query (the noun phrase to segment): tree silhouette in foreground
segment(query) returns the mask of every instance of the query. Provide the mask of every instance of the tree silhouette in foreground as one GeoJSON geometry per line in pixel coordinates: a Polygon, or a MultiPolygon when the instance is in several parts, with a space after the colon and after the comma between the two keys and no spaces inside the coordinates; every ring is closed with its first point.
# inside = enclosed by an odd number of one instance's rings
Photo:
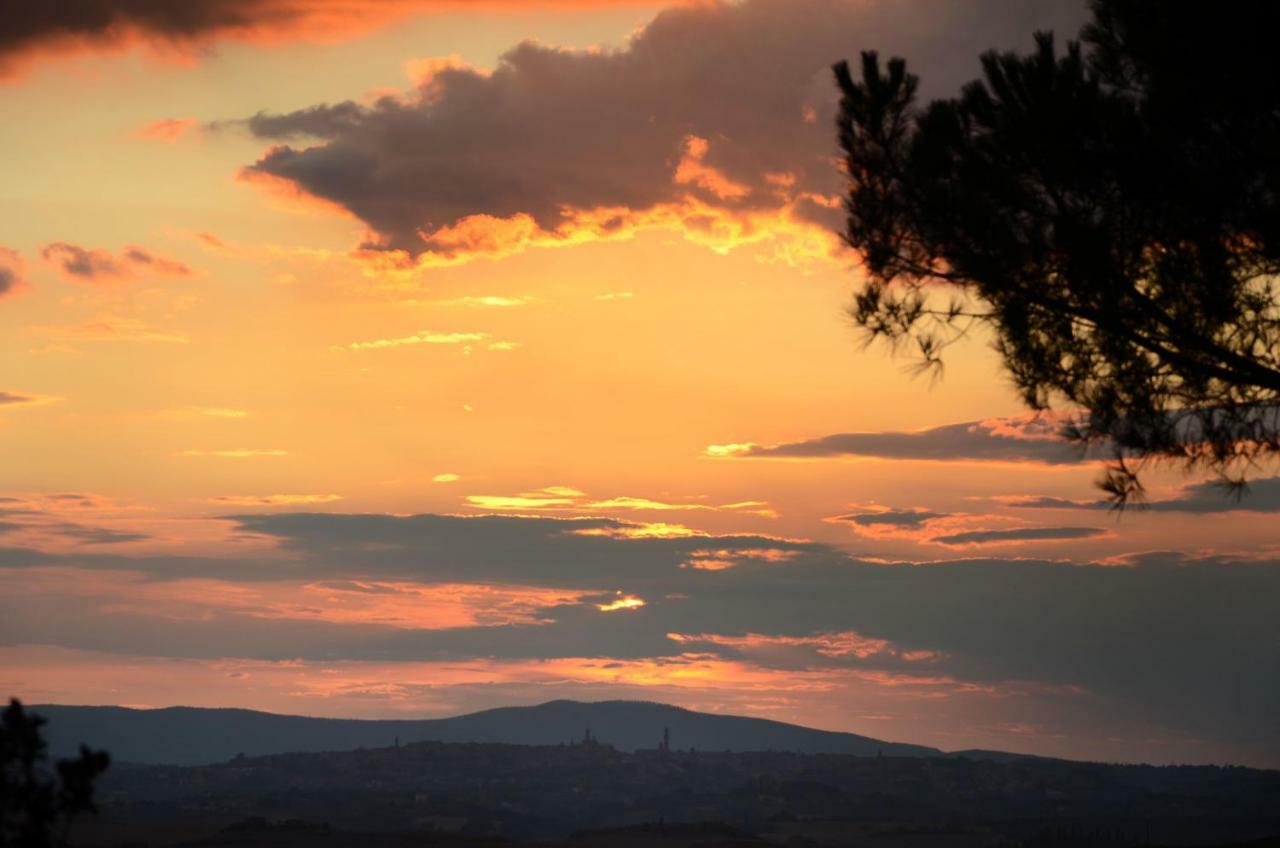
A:
{"type": "Polygon", "coordinates": [[[82,745],[78,759],[60,759],[53,768],[47,758],[47,745],[40,731],[45,719],[26,712],[18,699],[12,699],[0,720],[0,846],[19,848],[42,848],[66,844],[68,830],[73,817],[82,812],[93,812],[93,782],[109,766],[109,756],[103,751],[93,751],[82,745]]]}
{"type": "Polygon", "coordinates": [[[982,56],[983,78],[967,84],[958,97],[916,106],[917,80],[896,57],[883,66],[874,52],[862,53],[859,80],[844,61],[833,68],[842,96],[838,129],[850,181],[846,241],[863,256],[867,278],[850,311],[869,338],[914,346],[923,370],[940,366],[943,349],[978,324],[991,326],[999,353],[1026,404],[1039,411],[1059,402],[1081,410],[1066,430],[1083,444],[1108,445],[1114,460],[1100,484],[1119,507],[1143,495],[1138,473],[1145,463],[1162,460],[1214,471],[1240,494],[1248,471],[1280,452],[1280,311],[1276,287],[1280,252],[1280,4],[1250,0],[1215,6],[1154,0],[1095,0],[1082,40],[1057,51],[1052,34],[1038,33],[1030,55],[991,52],[982,56]]]}

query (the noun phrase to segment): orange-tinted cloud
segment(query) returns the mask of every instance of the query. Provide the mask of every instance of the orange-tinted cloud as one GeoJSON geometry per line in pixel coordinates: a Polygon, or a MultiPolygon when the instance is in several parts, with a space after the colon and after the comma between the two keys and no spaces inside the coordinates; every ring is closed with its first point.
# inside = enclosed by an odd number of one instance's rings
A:
{"type": "Polygon", "coordinates": [[[799,209],[810,197],[795,198],[775,209],[729,210],[690,195],[638,211],[624,207],[562,208],[560,220],[548,229],[526,212],[503,218],[485,214],[469,215],[448,226],[419,233],[426,249],[362,248],[356,255],[372,266],[391,271],[417,270],[462,264],[479,258],[499,259],[535,248],[562,248],[598,242],[627,240],[652,229],[678,231],[688,240],[719,253],[755,246],[761,259],[795,265],[832,256],[840,251],[836,234],[805,220],[799,209]]]}
{"type": "Polygon", "coordinates": [[[782,563],[796,557],[797,551],[778,548],[703,548],[691,552],[689,559],[683,563],[681,567],[712,571],[729,569],[749,561],[762,561],[772,563],[782,563]]]}
{"type": "Polygon", "coordinates": [[[780,650],[800,649],[828,659],[849,660],[889,660],[907,663],[920,663],[940,659],[939,652],[925,650],[906,650],[884,639],[866,637],[852,630],[800,636],[774,635],[755,633],[741,635],[668,633],[668,637],[682,646],[712,645],[733,648],[749,656],[763,657],[780,650]]]}
{"type": "Polygon", "coordinates": [[[239,495],[218,496],[207,499],[211,503],[230,506],[262,506],[273,507],[314,505],[334,502],[340,500],[341,496],[333,494],[276,494],[251,496],[239,495]]]}
{"type": "MultiPolygon", "coordinates": [[[[749,186],[731,179],[718,169],[704,163],[710,146],[706,139],[690,135],[684,139],[684,151],[674,173],[674,182],[683,185],[695,185],[708,191],[714,196],[722,200],[732,200],[744,198],[750,194],[752,190],[749,186]]],[[[794,184],[794,177],[790,182],[769,181],[786,187],[794,184]]]]}
{"type": "Polygon", "coordinates": [[[25,265],[20,255],[16,251],[0,246],[0,298],[13,295],[25,288],[25,265]]]}
{"type": "Polygon", "coordinates": [[[1018,519],[998,514],[956,513],[940,513],[917,508],[893,509],[873,504],[854,512],[827,519],[832,522],[846,523],[859,536],[876,540],[900,539],[955,548],[1093,539],[1110,535],[1105,529],[1093,527],[1032,526],[1018,519]]]}
{"type": "Polygon", "coordinates": [[[194,130],[198,133],[198,122],[193,118],[170,118],[151,121],[140,128],[134,133],[135,137],[145,140],[172,143],[177,141],[190,131],[194,130]]]}
{"type": "MultiPolygon", "coordinates": [[[[387,627],[408,630],[440,630],[456,628],[538,624],[541,610],[580,602],[584,593],[566,590],[497,584],[431,583],[344,578],[319,581],[264,581],[245,584],[226,580],[195,578],[155,581],[127,571],[104,572],[56,567],[27,570],[24,574],[0,573],[0,587],[17,592],[20,579],[22,590],[33,598],[47,595],[77,598],[79,603],[108,615],[197,621],[237,615],[260,619],[387,627]]],[[[103,544],[133,540],[92,536],[89,531],[102,532],[101,528],[85,528],[83,544],[103,544]]]]}

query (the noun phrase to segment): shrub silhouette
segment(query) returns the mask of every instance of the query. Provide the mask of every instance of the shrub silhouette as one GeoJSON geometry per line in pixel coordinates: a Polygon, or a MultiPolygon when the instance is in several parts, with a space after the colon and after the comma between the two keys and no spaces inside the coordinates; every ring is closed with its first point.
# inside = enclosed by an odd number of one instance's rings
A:
{"type": "Polygon", "coordinates": [[[70,825],[77,813],[96,811],[93,802],[93,785],[96,778],[108,767],[110,760],[107,752],[91,750],[82,744],[78,758],[60,760],[51,766],[41,728],[45,720],[26,711],[18,699],[13,698],[0,719],[0,846],[7,848],[47,848],[66,844],[70,825]]]}

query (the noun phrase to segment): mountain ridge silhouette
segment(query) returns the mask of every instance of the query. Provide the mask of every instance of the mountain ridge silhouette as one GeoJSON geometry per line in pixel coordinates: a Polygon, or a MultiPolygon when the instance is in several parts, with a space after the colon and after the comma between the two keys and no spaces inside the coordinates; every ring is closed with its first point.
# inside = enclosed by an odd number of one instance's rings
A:
{"type": "Polygon", "coordinates": [[[582,741],[588,728],[597,741],[627,751],[657,747],[668,730],[673,748],[684,749],[849,754],[867,756],[942,756],[943,751],[925,746],[881,740],[852,733],[820,730],[768,719],[700,712],[656,702],[616,700],[588,702],[562,699],[534,705],[500,707],[445,718],[429,719],[345,719],[287,715],[236,708],[171,707],[150,709],[108,706],[33,705],[30,710],[46,717],[51,752],[56,756],[69,755],[83,742],[109,750],[117,761],[144,764],[195,765],[224,762],[242,754],[250,756],[297,752],[353,750],[429,741],[551,745],[582,741]]]}

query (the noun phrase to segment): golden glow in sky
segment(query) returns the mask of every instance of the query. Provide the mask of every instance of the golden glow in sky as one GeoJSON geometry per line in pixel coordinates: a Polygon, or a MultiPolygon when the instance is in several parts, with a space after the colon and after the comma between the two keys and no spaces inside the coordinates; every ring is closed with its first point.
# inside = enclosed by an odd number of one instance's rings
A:
{"type": "MultiPolygon", "coordinates": [[[[433,715],[562,697],[641,697],[931,745],[1163,761],[1243,760],[1280,765],[1280,738],[1249,745],[1268,724],[1261,706],[1225,730],[1175,702],[1187,679],[1210,681],[1265,661],[1276,631],[1258,599],[1275,596],[1277,486],[1262,478],[1254,507],[1210,506],[1199,480],[1153,476],[1153,511],[1116,518],[1097,506],[1096,464],[1056,441],[1052,426],[1026,416],[982,337],[955,349],[940,383],[910,379],[906,360],[863,348],[844,310],[858,282],[856,259],[839,246],[843,182],[835,162],[829,63],[882,40],[957,85],[977,68],[955,60],[1073,19],[1066,11],[996,29],[954,10],[926,22],[890,3],[761,0],[671,5],[598,2],[386,3],[354,23],[330,5],[261,0],[243,7],[272,23],[174,37],[134,20],[121,33],[0,44],[0,186],[5,220],[0,249],[0,675],[12,694],[37,702],[219,705],[345,716],[433,715]],[[1207,620],[1233,608],[1239,643],[1207,646],[1173,621],[1192,600],[1207,620]],[[973,50],[943,50],[952,33],[973,50]]],[[[1245,682],[1233,702],[1267,702],[1245,682]]]]}

